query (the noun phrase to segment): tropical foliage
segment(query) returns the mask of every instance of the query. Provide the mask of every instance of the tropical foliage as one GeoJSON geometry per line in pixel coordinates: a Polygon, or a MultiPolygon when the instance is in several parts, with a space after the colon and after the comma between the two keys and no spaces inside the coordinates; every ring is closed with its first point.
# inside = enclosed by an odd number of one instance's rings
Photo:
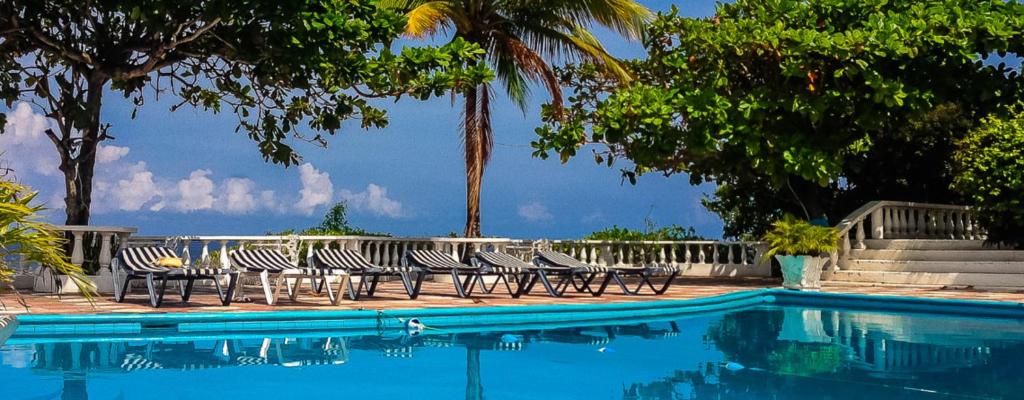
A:
{"type": "Polygon", "coordinates": [[[697,240],[703,240],[704,238],[698,235],[693,227],[684,227],[677,225],[672,225],[659,228],[649,224],[647,229],[643,230],[624,228],[614,225],[612,227],[593,232],[587,235],[582,239],[587,240],[622,241],[674,241],[697,240]]]}
{"type": "Polygon", "coordinates": [[[959,196],[950,190],[954,144],[984,116],[1020,99],[1024,80],[1016,70],[1000,62],[999,55],[1020,54],[1024,40],[1024,3],[1004,1],[946,0],[926,2],[875,0],[741,0],[720,3],[713,18],[680,17],[676,10],[658,16],[649,28],[644,42],[648,57],[625,64],[637,79],[626,88],[601,70],[585,63],[559,70],[560,81],[573,92],[564,111],[554,103],[543,110],[545,125],[537,129],[536,157],[557,156],[566,161],[587,144],[596,144],[595,161],[611,165],[620,158],[632,161],[622,172],[630,181],[643,172],[687,173],[693,183],[716,182],[720,188],[706,204],[726,219],[726,230],[732,237],[767,228],[767,223],[786,211],[810,218],[829,217],[832,222],[882,193],[887,200],[954,202],[959,196]]]}
{"type": "Polygon", "coordinates": [[[955,157],[959,172],[954,181],[954,186],[976,205],[979,219],[982,225],[987,228],[989,241],[1024,247],[1024,105],[1018,105],[1011,108],[1008,116],[989,116],[960,143],[960,148],[955,157]]]}
{"type": "MultiPolygon", "coordinates": [[[[404,16],[377,6],[374,0],[170,0],[77,1],[69,0],[0,0],[0,98],[9,104],[21,98],[36,105],[51,121],[52,129],[45,132],[58,151],[67,189],[65,206],[68,224],[88,225],[97,145],[114,137],[114,128],[100,120],[104,94],[113,93],[130,99],[137,109],[145,105],[147,97],[170,96],[173,111],[186,104],[216,113],[227,109],[239,118],[237,128],[254,141],[265,159],[287,165],[298,162],[299,156],[289,143],[293,140],[324,144],[328,135],[339,131],[344,120],[357,119],[362,129],[387,125],[386,113],[368,100],[381,97],[422,99],[486,82],[494,74],[478,61],[483,49],[458,38],[444,47],[406,48],[396,54],[390,47],[406,26],[404,16]]],[[[0,113],[0,130],[5,119],[0,113]]]]}
{"type": "MultiPolygon", "coordinates": [[[[550,63],[559,60],[586,60],[597,65],[620,81],[627,78],[617,60],[606,51],[588,29],[595,24],[610,28],[628,38],[637,38],[650,16],[649,10],[633,0],[600,0],[584,2],[562,0],[515,2],[496,0],[475,1],[431,0],[382,0],[382,4],[405,11],[408,17],[407,33],[415,37],[450,34],[457,40],[465,40],[486,50],[486,58],[510,98],[521,108],[525,109],[531,83],[542,85],[550,94],[555,108],[559,108],[563,98],[562,92],[550,63]]],[[[493,93],[490,84],[481,84],[464,92],[463,136],[467,183],[467,214],[465,237],[480,237],[480,192],[484,169],[491,156],[493,144],[493,130],[490,113],[493,93]]]]}
{"type": "Polygon", "coordinates": [[[791,214],[787,214],[781,219],[774,222],[771,229],[765,233],[763,239],[769,247],[764,256],[769,257],[776,255],[809,255],[816,256],[833,252],[838,249],[839,235],[834,228],[814,225],[806,221],[797,218],[791,214]]]}
{"type": "Polygon", "coordinates": [[[317,226],[302,231],[301,234],[308,235],[369,236],[392,236],[387,233],[381,233],[371,232],[364,229],[352,226],[347,219],[347,204],[344,202],[338,202],[326,213],[322,222],[317,226]]]}
{"type": "Polygon", "coordinates": [[[44,209],[34,202],[37,193],[22,185],[4,180],[0,180],[0,283],[10,282],[14,272],[8,263],[10,260],[17,259],[38,264],[53,269],[56,273],[68,276],[86,297],[90,297],[94,292],[94,286],[85,276],[81,268],[68,262],[63,249],[64,240],[52,225],[40,221],[38,215],[44,209]]]}

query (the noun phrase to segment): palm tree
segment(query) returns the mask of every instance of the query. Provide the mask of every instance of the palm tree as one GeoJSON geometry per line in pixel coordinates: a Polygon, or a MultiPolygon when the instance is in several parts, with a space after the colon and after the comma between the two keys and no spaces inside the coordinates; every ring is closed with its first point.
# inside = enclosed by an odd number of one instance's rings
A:
{"type": "MultiPolygon", "coordinates": [[[[652,15],[649,9],[631,0],[382,0],[382,5],[405,11],[408,18],[407,35],[420,38],[448,33],[481,46],[486,52],[486,58],[508,95],[520,108],[525,109],[531,82],[543,85],[552,97],[552,104],[559,110],[561,106],[562,95],[558,81],[549,62],[564,61],[588,61],[603,66],[616,75],[626,79],[626,75],[618,60],[609,55],[588,28],[596,24],[609,28],[628,38],[637,38],[652,15]]],[[[489,83],[471,89],[464,94],[463,130],[467,184],[467,211],[465,237],[478,237],[480,233],[480,191],[484,168],[490,159],[493,137],[490,115],[490,104],[493,94],[489,83]]]]}

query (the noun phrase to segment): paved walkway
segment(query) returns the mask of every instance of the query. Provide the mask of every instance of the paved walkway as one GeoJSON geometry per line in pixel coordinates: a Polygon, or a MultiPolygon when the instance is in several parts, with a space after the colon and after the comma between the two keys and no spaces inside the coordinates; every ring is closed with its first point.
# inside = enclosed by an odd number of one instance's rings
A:
{"type": "MultiPolygon", "coordinates": [[[[236,302],[226,307],[220,305],[215,293],[195,293],[188,304],[177,303],[171,287],[161,308],[155,309],[149,306],[144,290],[136,289],[123,304],[114,302],[109,295],[96,298],[94,305],[76,295],[57,296],[36,294],[24,294],[20,296],[7,292],[0,294],[0,298],[9,313],[32,313],[36,314],[190,312],[233,312],[287,310],[374,309],[426,308],[529,305],[538,304],[584,304],[630,302],[673,299],[687,299],[712,296],[754,289],[779,287],[780,281],[768,279],[714,279],[684,278],[663,296],[646,295],[630,296],[615,294],[612,287],[604,296],[597,298],[576,293],[562,298],[549,298],[540,290],[518,299],[512,299],[506,294],[477,295],[470,299],[462,299],[455,296],[451,284],[425,282],[421,296],[415,300],[408,300],[399,282],[384,282],[375,297],[355,301],[345,300],[338,306],[331,306],[325,295],[317,297],[309,294],[307,284],[296,302],[290,302],[285,295],[277,306],[266,306],[256,289],[247,289],[246,294],[254,296],[251,302],[236,302]]],[[[1007,301],[1024,303],[1024,291],[1013,292],[895,286],[885,286],[827,283],[822,290],[826,292],[979,300],[1007,301]]]]}

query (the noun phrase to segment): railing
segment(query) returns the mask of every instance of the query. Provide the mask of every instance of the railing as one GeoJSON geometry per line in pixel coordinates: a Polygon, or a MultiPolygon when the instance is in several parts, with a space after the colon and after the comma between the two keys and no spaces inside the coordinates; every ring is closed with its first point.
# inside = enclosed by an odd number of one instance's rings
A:
{"type": "MultiPolygon", "coordinates": [[[[114,256],[119,249],[126,246],[131,235],[138,231],[132,227],[55,225],[56,232],[62,232],[69,241],[67,246],[70,250],[69,259],[70,263],[82,267],[88,274],[93,275],[93,280],[100,292],[106,292],[111,290],[110,272],[109,267],[114,256]]],[[[40,268],[33,274],[23,265],[20,272],[24,276],[32,275],[32,286],[36,291],[53,292],[60,288],[61,292],[73,292],[77,290],[73,285],[66,285],[66,278],[54,276],[48,268],[40,268]]],[[[25,283],[16,286],[23,286],[28,284],[26,279],[25,283]]]]}
{"type": "MultiPolygon", "coordinates": [[[[767,263],[762,256],[767,247],[763,242],[729,241],[555,241],[550,243],[551,247],[567,254],[582,262],[611,267],[627,265],[646,265],[655,264],[685,267],[695,265],[706,265],[718,268],[733,268],[746,275],[766,275],[770,273],[767,263]]],[[[713,275],[723,275],[722,270],[717,270],[713,275]]]]}
{"type": "Polygon", "coordinates": [[[228,250],[239,248],[274,248],[280,250],[297,265],[312,255],[314,248],[326,247],[358,250],[372,263],[383,266],[400,266],[406,251],[422,249],[441,250],[459,258],[480,250],[506,251],[507,246],[514,241],[504,238],[404,238],[361,236],[318,236],[288,235],[281,236],[138,236],[131,239],[131,246],[154,244],[165,245],[182,250],[182,256],[188,262],[195,261],[198,265],[211,266],[229,266],[228,250]]]}
{"type": "Polygon", "coordinates": [[[866,249],[866,240],[873,239],[937,239],[960,240],[985,240],[986,232],[979,224],[976,216],[970,207],[966,206],[892,201],[873,201],[857,209],[836,226],[841,239],[839,251],[831,256],[833,268],[838,268],[848,257],[850,251],[854,249],[866,249]]]}

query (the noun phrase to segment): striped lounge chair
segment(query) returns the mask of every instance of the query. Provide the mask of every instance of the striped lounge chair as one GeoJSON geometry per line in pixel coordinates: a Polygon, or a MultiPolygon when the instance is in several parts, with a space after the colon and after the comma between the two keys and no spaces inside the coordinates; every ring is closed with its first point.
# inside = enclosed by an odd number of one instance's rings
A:
{"type": "Polygon", "coordinates": [[[519,270],[526,271],[519,283],[522,288],[522,294],[528,294],[539,281],[551,297],[562,297],[572,281],[578,277],[581,281],[585,281],[588,270],[577,268],[543,265],[535,265],[527,263],[511,255],[499,252],[476,252],[475,257],[476,261],[493,269],[519,270]],[[558,281],[552,284],[549,275],[558,276],[558,281]]]}
{"type": "Polygon", "coordinates": [[[181,298],[183,302],[187,302],[192,294],[193,287],[195,280],[213,280],[222,304],[226,306],[231,303],[233,291],[237,285],[238,274],[226,268],[196,268],[186,265],[182,267],[166,267],[157,265],[157,261],[162,258],[179,258],[176,252],[171,248],[160,246],[147,246],[126,248],[119,251],[112,263],[112,269],[114,277],[115,297],[116,302],[123,302],[130,289],[130,281],[138,279],[145,279],[149,295],[150,303],[153,307],[159,307],[162,303],[168,281],[178,281],[181,298]],[[226,294],[222,289],[219,278],[229,276],[229,281],[226,294]],[[119,280],[119,276],[122,271],[125,275],[123,280],[119,280]],[[159,280],[159,288],[155,282],[159,280]]]}
{"type": "Polygon", "coordinates": [[[457,293],[459,297],[465,298],[471,295],[475,285],[479,283],[481,290],[485,293],[491,293],[499,283],[503,283],[511,296],[517,299],[522,293],[522,287],[518,287],[513,291],[507,275],[523,274],[523,270],[502,268],[496,269],[481,264],[471,265],[464,264],[456,260],[446,252],[435,250],[408,250],[404,258],[406,265],[418,267],[428,274],[450,274],[457,293]],[[488,288],[483,280],[483,276],[493,276],[497,278],[492,286],[488,288]],[[465,279],[460,278],[460,274],[464,274],[465,279]]]}
{"type": "Polygon", "coordinates": [[[582,270],[586,270],[589,274],[580,287],[573,281],[574,287],[579,291],[586,291],[595,296],[603,294],[610,282],[614,281],[626,295],[635,295],[639,294],[644,285],[648,285],[657,296],[667,291],[673,281],[680,273],[677,267],[654,265],[640,266],[624,265],[612,267],[597,266],[581,262],[566,254],[557,251],[549,250],[547,251],[537,251],[534,260],[535,264],[548,266],[578,268],[582,270]],[[630,289],[623,279],[625,275],[639,278],[639,283],[635,289],[630,289]],[[656,287],[650,279],[656,276],[667,276],[665,283],[660,287],[656,287]],[[598,275],[605,275],[597,291],[590,287],[598,275]]]}
{"type": "MultiPolygon", "coordinates": [[[[282,286],[288,291],[289,298],[293,301],[297,298],[299,290],[303,280],[309,278],[311,283],[318,278],[326,280],[330,277],[338,277],[337,281],[336,294],[332,285],[327,285],[328,296],[333,305],[338,305],[340,300],[344,297],[344,291],[348,284],[349,276],[348,272],[339,269],[321,268],[301,268],[289,261],[285,255],[278,250],[268,249],[237,249],[229,252],[229,260],[233,267],[241,271],[247,276],[258,276],[268,305],[277,304],[282,286]],[[288,285],[288,279],[295,279],[294,285],[288,285]],[[274,282],[271,286],[271,278],[274,282]]],[[[238,292],[240,297],[243,291],[244,285],[240,285],[238,292]]]]}
{"type": "Polygon", "coordinates": [[[348,289],[350,298],[357,301],[365,287],[367,296],[373,296],[381,276],[396,276],[400,278],[410,299],[414,299],[418,297],[423,279],[425,275],[420,268],[410,266],[388,267],[375,265],[368,260],[357,250],[343,249],[317,249],[310,258],[308,264],[314,267],[345,270],[351,275],[360,277],[358,288],[349,278],[348,289]],[[417,276],[414,283],[411,277],[414,273],[417,276]]]}

